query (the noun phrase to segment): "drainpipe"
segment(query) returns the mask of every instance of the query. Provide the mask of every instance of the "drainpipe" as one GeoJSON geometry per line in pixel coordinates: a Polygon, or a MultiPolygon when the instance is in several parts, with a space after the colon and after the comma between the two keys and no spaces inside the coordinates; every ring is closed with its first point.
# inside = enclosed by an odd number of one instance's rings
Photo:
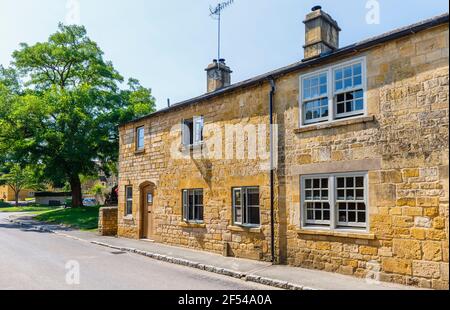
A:
{"type": "Polygon", "coordinates": [[[273,130],[274,120],[273,110],[274,106],[274,95],[276,90],[275,81],[271,75],[268,79],[271,87],[269,98],[270,135],[270,207],[271,229],[271,255],[272,263],[276,263],[275,248],[275,234],[274,201],[274,134],[273,130]]]}

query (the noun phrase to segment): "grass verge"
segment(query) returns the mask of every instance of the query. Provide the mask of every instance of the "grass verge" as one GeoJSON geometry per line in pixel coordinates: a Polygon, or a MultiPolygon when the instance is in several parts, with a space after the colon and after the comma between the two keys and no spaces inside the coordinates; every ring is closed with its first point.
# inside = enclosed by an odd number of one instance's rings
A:
{"type": "Polygon", "coordinates": [[[62,224],[67,225],[71,227],[83,230],[94,230],[98,228],[99,207],[81,207],[83,208],[78,208],[60,209],[47,212],[38,215],[34,218],[38,221],[45,222],[53,224],[62,224]]]}
{"type": "Polygon", "coordinates": [[[44,206],[36,205],[32,205],[30,206],[21,206],[17,207],[7,206],[0,206],[0,212],[10,213],[17,212],[24,212],[29,213],[27,212],[36,213],[45,212],[49,211],[53,211],[59,209],[59,208],[44,206]]]}

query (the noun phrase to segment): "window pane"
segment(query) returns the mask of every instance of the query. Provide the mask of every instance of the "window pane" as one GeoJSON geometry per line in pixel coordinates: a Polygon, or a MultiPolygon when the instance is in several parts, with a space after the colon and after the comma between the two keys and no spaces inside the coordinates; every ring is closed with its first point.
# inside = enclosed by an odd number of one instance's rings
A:
{"type": "Polygon", "coordinates": [[[242,215],[242,208],[237,206],[236,205],[234,211],[235,219],[235,223],[242,223],[243,216],[242,215]]]}
{"type": "Polygon", "coordinates": [[[347,190],[346,193],[346,197],[347,195],[346,199],[349,200],[354,200],[355,197],[354,190],[347,190]]]}
{"type": "Polygon", "coordinates": [[[314,220],[314,211],[312,210],[308,210],[307,213],[307,220],[314,220]]]}
{"type": "Polygon", "coordinates": [[[347,222],[347,217],[346,212],[340,211],[339,214],[339,222],[347,222]]]}
{"type": "Polygon", "coordinates": [[[305,90],[304,93],[304,99],[308,99],[311,98],[311,92],[309,88],[305,90]]]}
{"type": "Polygon", "coordinates": [[[314,179],[313,184],[314,188],[320,188],[320,179],[314,179]]]}
{"type": "Polygon", "coordinates": [[[341,80],[343,77],[342,70],[340,69],[338,70],[336,70],[335,73],[335,79],[337,80],[341,80]]]}
{"type": "Polygon", "coordinates": [[[364,203],[358,203],[358,210],[361,211],[365,211],[366,209],[366,207],[364,203]]]}
{"type": "Polygon", "coordinates": [[[365,223],[366,221],[366,213],[364,212],[359,212],[358,215],[358,223],[365,223]]]}
{"type": "Polygon", "coordinates": [[[344,111],[348,112],[352,112],[354,110],[353,107],[353,103],[352,101],[348,101],[347,103],[346,101],[346,110],[344,111]]]}
{"type": "Polygon", "coordinates": [[[344,68],[344,78],[348,78],[352,76],[352,67],[348,67],[344,68]]]}
{"type": "Polygon", "coordinates": [[[259,206],[259,190],[257,189],[248,189],[247,192],[248,195],[247,200],[247,204],[250,206],[259,206]]]}
{"type": "Polygon", "coordinates": [[[321,198],[321,191],[319,190],[315,190],[314,193],[314,200],[320,200],[321,198]]]}
{"type": "Polygon", "coordinates": [[[305,187],[307,188],[311,188],[312,186],[312,180],[310,179],[306,179],[305,182],[305,187]]]}
{"type": "Polygon", "coordinates": [[[353,81],[353,85],[356,86],[354,87],[362,85],[362,77],[360,76],[355,76],[353,81]]]}
{"type": "Polygon", "coordinates": [[[356,187],[363,188],[364,186],[364,177],[356,177],[356,187]]]}
{"type": "Polygon", "coordinates": [[[324,211],[323,214],[323,220],[325,221],[329,221],[330,219],[330,211],[324,211]]]}
{"type": "Polygon", "coordinates": [[[236,206],[241,206],[241,190],[234,190],[234,202],[236,206]]]}
{"type": "Polygon", "coordinates": [[[362,189],[357,189],[356,192],[356,200],[364,200],[364,190],[362,189]]]}
{"type": "Polygon", "coordinates": [[[203,205],[197,205],[195,208],[195,220],[198,221],[203,221],[203,205]]]}
{"type": "Polygon", "coordinates": [[[127,187],[126,190],[126,197],[129,199],[133,198],[132,197],[132,187],[127,187]]]}
{"type": "Polygon", "coordinates": [[[362,100],[359,100],[355,101],[355,109],[356,111],[363,110],[364,108],[364,101],[362,100]]]}
{"type": "Polygon", "coordinates": [[[362,73],[362,67],[360,63],[359,64],[355,64],[353,67],[353,74],[356,75],[361,75],[362,73]]]}
{"type": "Polygon", "coordinates": [[[305,193],[305,200],[312,200],[312,191],[308,190],[306,190],[305,193]]]}
{"type": "Polygon", "coordinates": [[[344,188],[345,186],[345,179],[343,178],[337,178],[337,184],[338,188],[344,188]]]}
{"type": "Polygon", "coordinates": [[[260,224],[260,216],[259,207],[249,207],[248,210],[248,219],[249,223],[247,224],[258,225],[260,224]]]}
{"type": "Polygon", "coordinates": [[[348,222],[355,223],[356,221],[356,212],[348,212],[348,222]]]}
{"type": "Polygon", "coordinates": [[[345,190],[338,190],[338,200],[345,200],[345,190]]]}
{"type": "Polygon", "coordinates": [[[201,191],[196,191],[195,194],[195,204],[199,205],[203,205],[203,192],[201,191]]]}
{"type": "Polygon", "coordinates": [[[354,187],[354,179],[353,177],[350,177],[346,178],[346,187],[354,187]]]}
{"type": "Polygon", "coordinates": [[[318,221],[322,220],[322,212],[321,210],[317,210],[316,208],[315,213],[315,220],[320,220],[318,221]]]}

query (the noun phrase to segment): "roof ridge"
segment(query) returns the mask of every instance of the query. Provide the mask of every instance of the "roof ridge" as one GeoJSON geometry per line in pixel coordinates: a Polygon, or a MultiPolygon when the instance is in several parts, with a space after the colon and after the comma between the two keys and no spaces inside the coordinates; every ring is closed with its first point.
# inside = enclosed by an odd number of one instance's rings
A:
{"type": "Polygon", "coordinates": [[[328,59],[354,51],[365,49],[377,44],[431,28],[449,22],[449,13],[448,12],[405,26],[371,37],[343,47],[321,57],[312,59],[305,61],[302,60],[291,64],[253,77],[233,84],[213,92],[207,93],[185,100],[179,102],[150,114],[124,123],[119,126],[121,126],[141,120],[182,107],[215,97],[242,87],[249,86],[266,80],[270,77],[275,77],[289,73],[300,69],[304,67],[314,65],[328,59]]]}

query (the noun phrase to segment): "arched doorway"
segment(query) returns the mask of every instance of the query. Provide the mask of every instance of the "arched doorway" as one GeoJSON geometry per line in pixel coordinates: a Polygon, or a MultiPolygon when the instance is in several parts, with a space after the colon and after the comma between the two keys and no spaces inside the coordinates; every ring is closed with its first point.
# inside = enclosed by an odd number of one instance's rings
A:
{"type": "Polygon", "coordinates": [[[154,209],[154,201],[155,187],[154,183],[148,182],[144,182],[140,187],[140,200],[141,222],[141,228],[140,237],[144,239],[154,239],[155,232],[155,228],[154,221],[155,223],[154,214],[155,210],[154,209]]]}

